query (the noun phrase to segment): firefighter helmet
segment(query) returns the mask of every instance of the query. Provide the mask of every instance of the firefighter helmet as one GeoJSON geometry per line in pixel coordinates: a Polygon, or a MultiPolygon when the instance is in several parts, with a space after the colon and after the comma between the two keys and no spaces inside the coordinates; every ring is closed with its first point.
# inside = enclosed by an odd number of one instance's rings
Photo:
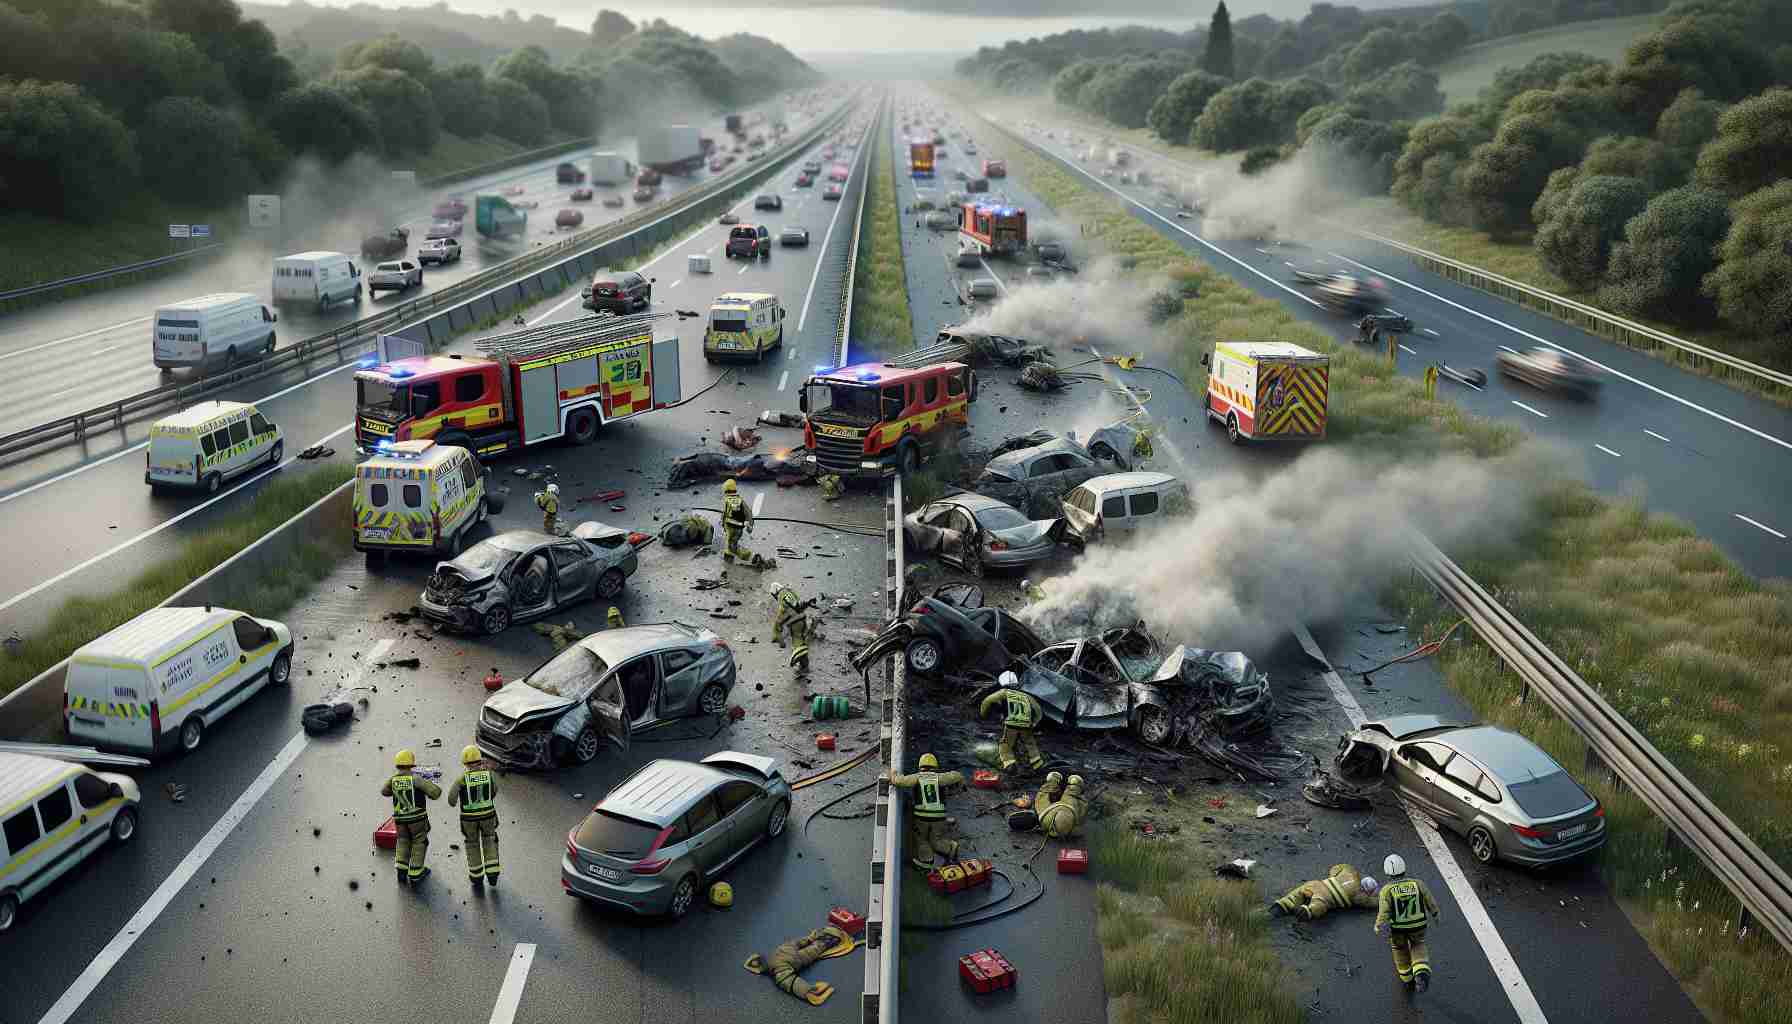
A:
{"type": "Polygon", "coordinates": [[[560,490],[557,483],[549,483],[546,489],[548,493],[557,496],[559,496],[560,490]]]}
{"type": "Polygon", "coordinates": [[[1082,776],[1073,773],[1067,780],[1067,790],[1073,792],[1079,792],[1084,784],[1084,780],[1082,776]]]}
{"type": "Polygon", "coordinates": [[[1054,789],[1064,782],[1064,777],[1062,773],[1054,770],[1048,773],[1045,782],[1045,787],[1049,789],[1054,789]]]}
{"type": "Polygon", "coordinates": [[[1372,876],[1363,876],[1360,881],[1360,885],[1361,891],[1368,895],[1372,896],[1376,894],[1379,888],[1379,882],[1372,876]]]}
{"type": "Polygon", "coordinates": [[[733,900],[733,891],[731,885],[726,882],[716,882],[711,887],[709,893],[710,903],[719,908],[727,908],[732,906],[733,900]]]}
{"type": "Polygon", "coordinates": [[[738,492],[738,486],[736,482],[732,477],[724,481],[722,488],[725,494],[732,494],[738,492]]]}
{"type": "Polygon", "coordinates": [[[471,765],[481,760],[483,755],[477,745],[466,745],[461,752],[461,763],[464,765],[471,765]]]}
{"type": "Polygon", "coordinates": [[[1403,858],[1396,854],[1389,854],[1383,861],[1384,874],[1392,878],[1396,878],[1405,874],[1406,868],[1403,858]]]}
{"type": "Polygon", "coordinates": [[[394,762],[395,766],[401,768],[416,766],[416,758],[414,752],[409,749],[402,749],[395,754],[394,762]]]}
{"type": "Polygon", "coordinates": [[[936,757],[931,753],[924,753],[919,760],[919,768],[923,770],[937,770],[939,767],[939,763],[936,757]]]}

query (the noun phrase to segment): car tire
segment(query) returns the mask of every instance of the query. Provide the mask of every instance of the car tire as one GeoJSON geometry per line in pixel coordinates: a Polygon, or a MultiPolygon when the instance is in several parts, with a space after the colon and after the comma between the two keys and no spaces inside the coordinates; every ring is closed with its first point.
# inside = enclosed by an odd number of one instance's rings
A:
{"type": "Polygon", "coordinates": [[[276,346],[276,334],[270,333],[267,337],[265,346],[264,355],[271,355],[275,352],[276,346]]]}
{"type": "Polygon", "coordinates": [[[569,758],[574,764],[581,765],[588,764],[596,758],[601,749],[601,739],[595,729],[588,725],[577,736],[568,752],[569,758]]]}
{"type": "Polygon", "coordinates": [[[283,651],[277,654],[270,666],[269,673],[269,680],[272,684],[282,686],[287,685],[291,678],[291,652],[283,651]]]}
{"type": "Polygon", "coordinates": [[[905,663],[909,670],[924,675],[933,675],[938,673],[944,663],[944,653],[938,641],[931,637],[917,637],[909,641],[904,650],[905,663]]]}
{"type": "Polygon", "coordinates": [[[113,841],[120,844],[129,842],[136,835],[137,813],[133,808],[127,806],[120,809],[113,819],[109,831],[113,841]]]}
{"type": "Polygon", "coordinates": [[[1226,419],[1227,438],[1232,445],[1242,445],[1243,439],[1239,426],[1236,413],[1228,412],[1226,419]]]}
{"type": "Polygon", "coordinates": [[[216,494],[220,490],[222,481],[221,474],[213,473],[207,476],[203,483],[204,490],[209,494],[216,494]]]}
{"type": "Polygon", "coordinates": [[[705,713],[712,714],[722,714],[727,708],[727,691],[720,683],[710,683],[701,690],[698,697],[699,708],[705,713]]]}
{"type": "Polygon", "coordinates": [[[190,753],[195,750],[203,743],[205,727],[203,720],[196,715],[190,715],[183,724],[178,735],[179,748],[185,753],[190,753]]]}
{"type": "Polygon", "coordinates": [[[481,498],[477,503],[474,521],[475,526],[486,522],[489,516],[489,508],[487,499],[481,498]]]}
{"type": "Polygon", "coordinates": [[[766,835],[767,839],[775,839],[783,833],[788,822],[790,801],[781,799],[773,808],[767,822],[766,835]]]}
{"type": "Polygon", "coordinates": [[[668,905],[668,917],[675,920],[684,917],[694,903],[698,882],[696,874],[689,874],[680,880],[668,905]]]}
{"type": "Polygon", "coordinates": [[[918,472],[921,462],[919,448],[914,441],[905,441],[899,446],[897,459],[899,475],[906,476],[912,475],[918,472]]]}
{"type": "Polygon", "coordinates": [[[227,350],[224,363],[224,370],[228,372],[235,369],[238,359],[236,346],[230,346],[227,350]]]}
{"type": "Polygon", "coordinates": [[[19,899],[12,894],[0,894],[0,933],[7,932],[16,919],[19,908],[19,899]]]}
{"type": "Polygon", "coordinates": [[[1470,828],[1467,838],[1471,854],[1477,862],[1483,865],[1490,865],[1497,857],[1497,845],[1490,830],[1481,824],[1470,828]]]}
{"type": "Polygon", "coordinates": [[[488,635],[495,635],[502,632],[510,627],[512,620],[512,613],[507,605],[499,604],[490,609],[481,616],[480,623],[482,630],[488,635]]]}
{"type": "Polygon", "coordinates": [[[594,594],[596,598],[603,600],[611,600],[623,592],[626,582],[626,575],[619,568],[610,568],[600,575],[594,586],[594,594]]]}
{"type": "Polygon", "coordinates": [[[1154,746],[1163,746],[1168,742],[1171,731],[1170,715],[1162,708],[1148,706],[1141,709],[1137,731],[1141,741],[1154,746]]]}
{"type": "Polygon", "coordinates": [[[568,436],[576,445],[587,445],[594,441],[598,432],[598,420],[590,408],[583,408],[573,413],[568,424],[568,436]]]}
{"type": "Polygon", "coordinates": [[[276,441],[270,452],[269,465],[275,467],[279,466],[283,459],[283,441],[276,441]]]}
{"type": "Polygon", "coordinates": [[[370,570],[382,567],[386,564],[386,558],[387,554],[384,550],[370,549],[365,552],[365,561],[366,565],[370,570]]]}

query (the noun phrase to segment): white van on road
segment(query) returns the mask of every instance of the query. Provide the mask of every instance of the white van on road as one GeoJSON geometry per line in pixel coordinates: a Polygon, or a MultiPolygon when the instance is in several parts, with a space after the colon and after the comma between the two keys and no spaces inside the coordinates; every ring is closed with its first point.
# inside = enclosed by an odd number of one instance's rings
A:
{"type": "Polygon", "coordinates": [[[21,906],[108,841],[127,842],[135,836],[140,790],[128,776],[94,771],[77,764],[29,754],[0,752],[0,933],[12,927],[21,906]]]}
{"type": "Polygon", "coordinates": [[[219,293],[198,297],[159,308],[153,317],[152,339],[154,365],[165,371],[178,367],[205,367],[215,364],[231,367],[241,358],[273,353],[276,343],[275,324],[278,315],[249,293],[219,293]]]}
{"type": "Polygon", "coordinates": [[[313,251],[276,258],[274,265],[272,296],[274,304],[300,303],[314,306],[321,310],[334,303],[348,301],[359,304],[362,297],[362,272],[345,252],[313,251]]]}

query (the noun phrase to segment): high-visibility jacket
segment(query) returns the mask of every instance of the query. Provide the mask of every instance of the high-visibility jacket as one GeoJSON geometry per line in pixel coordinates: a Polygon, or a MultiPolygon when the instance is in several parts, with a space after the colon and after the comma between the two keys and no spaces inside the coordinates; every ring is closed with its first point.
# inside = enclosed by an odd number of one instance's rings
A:
{"type": "Polygon", "coordinates": [[[1422,881],[1409,877],[1381,886],[1376,927],[1386,924],[1395,932],[1423,929],[1440,916],[1437,904],[1422,881]]]}
{"type": "Polygon", "coordinates": [[[943,800],[943,790],[948,787],[962,785],[965,781],[962,773],[955,771],[942,772],[927,770],[912,774],[892,776],[892,784],[902,788],[917,790],[911,814],[916,818],[923,820],[943,820],[946,816],[946,810],[943,800]]]}
{"type": "Polygon", "coordinates": [[[754,521],[748,504],[737,494],[724,497],[722,517],[724,526],[736,529],[744,529],[750,527],[754,521]]]}
{"type": "Polygon", "coordinates": [[[543,512],[549,515],[557,515],[559,504],[559,500],[557,496],[544,490],[536,495],[536,503],[543,512]]]}
{"type": "Polygon", "coordinates": [[[393,803],[393,817],[396,822],[408,822],[428,819],[426,799],[441,799],[443,790],[432,781],[410,772],[399,772],[392,775],[382,787],[382,795],[390,796],[393,803]]]}
{"type": "Polygon", "coordinates": [[[488,769],[471,769],[463,773],[451,789],[448,798],[451,805],[459,802],[462,820],[476,820],[495,816],[495,773],[488,769]]]}
{"type": "Polygon", "coordinates": [[[990,708],[999,704],[1005,709],[1004,726],[1016,729],[1034,729],[1041,716],[1038,703],[1031,695],[1015,689],[1003,688],[987,696],[980,707],[979,716],[986,715],[990,708]]]}

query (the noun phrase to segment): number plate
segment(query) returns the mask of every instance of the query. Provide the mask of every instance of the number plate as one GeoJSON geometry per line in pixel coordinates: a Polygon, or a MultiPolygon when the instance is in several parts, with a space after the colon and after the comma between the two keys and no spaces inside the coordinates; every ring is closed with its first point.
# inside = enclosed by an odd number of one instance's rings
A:
{"type": "Polygon", "coordinates": [[[723,340],[718,340],[717,345],[717,349],[728,350],[738,350],[741,344],[735,341],[723,340]]]}
{"type": "Polygon", "coordinates": [[[1585,823],[1575,826],[1558,830],[1555,837],[1559,840],[1564,840],[1576,837],[1587,831],[1588,826],[1585,823]]]}
{"type": "Polygon", "coordinates": [[[586,868],[591,875],[610,881],[620,881],[621,871],[599,865],[593,864],[586,868]]]}
{"type": "Polygon", "coordinates": [[[383,541],[389,539],[390,535],[390,528],[384,527],[373,528],[371,527],[364,530],[364,540],[375,541],[383,541]]]}

